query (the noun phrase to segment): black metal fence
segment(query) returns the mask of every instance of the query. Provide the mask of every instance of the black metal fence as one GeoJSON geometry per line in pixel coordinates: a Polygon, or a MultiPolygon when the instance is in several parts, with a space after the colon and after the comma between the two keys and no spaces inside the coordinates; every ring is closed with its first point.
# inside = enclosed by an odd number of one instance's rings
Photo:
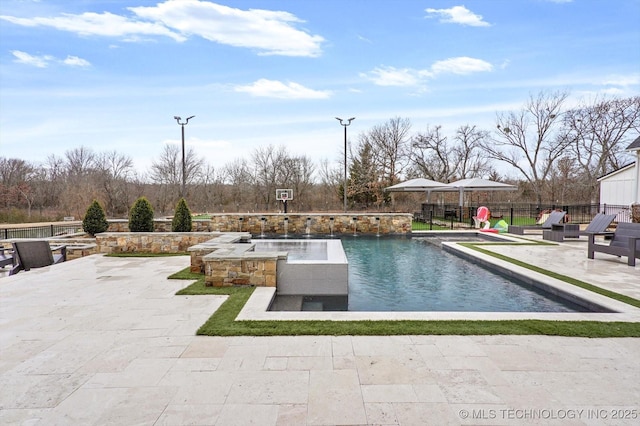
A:
{"type": "MultiPolygon", "coordinates": [[[[568,223],[585,224],[590,222],[597,213],[616,214],[615,222],[631,222],[631,206],[599,204],[573,205],[548,205],[542,206],[531,204],[489,204],[483,204],[490,209],[492,222],[503,219],[510,225],[527,225],[537,223],[545,214],[555,210],[561,210],[567,212],[565,219],[568,223]]],[[[433,229],[433,226],[460,227],[474,227],[473,217],[476,213],[479,206],[462,207],[451,204],[433,204],[423,203],[420,212],[414,212],[414,221],[428,225],[427,229],[433,229]]]]}
{"type": "Polygon", "coordinates": [[[17,228],[13,227],[0,228],[0,239],[46,238],[77,233],[78,232],[82,232],[82,223],[70,223],[68,224],[55,224],[35,226],[26,226],[17,228]]]}

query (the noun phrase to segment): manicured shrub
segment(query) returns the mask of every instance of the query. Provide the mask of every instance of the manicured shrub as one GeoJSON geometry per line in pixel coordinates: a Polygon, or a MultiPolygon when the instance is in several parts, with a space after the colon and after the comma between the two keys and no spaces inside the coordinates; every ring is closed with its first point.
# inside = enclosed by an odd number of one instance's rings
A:
{"type": "Polygon", "coordinates": [[[94,236],[99,233],[104,232],[108,230],[109,225],[107,221],[105,211],[97,200],[94,200],[91,204],[87,210],[85,215],[83,219],[83,230],[92,236],[94,236]]]}
{"type": "Polygon", "coordinates": [[[172,232],[190,232],[192,229],[192,216],[190,211],[184,198],[181,198],[178,203],[176,207],[174,216],[172,220],[172,232]]]}
{"type": "Polygon", "coordinates": [[[153,209],[149,201],[144,197],[139,197],[132,207],[129,216],[129,230],[132,232],[154,232],[154,225],[153,220],[154,214],[153,209]]]}

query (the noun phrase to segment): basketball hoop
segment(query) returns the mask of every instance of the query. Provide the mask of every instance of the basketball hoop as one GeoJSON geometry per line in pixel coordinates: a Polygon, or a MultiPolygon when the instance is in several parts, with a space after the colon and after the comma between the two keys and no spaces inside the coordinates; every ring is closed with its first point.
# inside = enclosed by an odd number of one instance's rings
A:
{"type": "Polygon", "coordinates": [[[276,189],[276,200],[285,202],[293,200],[293,190],[291,189],[276,189]]]}

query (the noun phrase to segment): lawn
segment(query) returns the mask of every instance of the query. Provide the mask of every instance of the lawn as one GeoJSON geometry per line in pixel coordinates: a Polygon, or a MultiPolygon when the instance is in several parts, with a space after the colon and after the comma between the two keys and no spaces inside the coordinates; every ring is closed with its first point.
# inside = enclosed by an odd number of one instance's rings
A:
{"type": "Polygon", "coordinates": [[[640,323],[581,321],[507,320],[495,321],[477,321],[461,320],[439,321],[319,321],[315,320],[303,321],[234,321],[238,314],[255,289],[251,287],[205,287],[203,275],[188,272],[188,268],[173,275],[174,278],[197,279],[194,283],[179,291],[177,295],[190,295],[209,294],[227,296],[227,299],[197,331],[197,335],[224,336],[265,336],[288,335],[498,335],[502,334],[517,335],[544,335],[590,337],[640,337],[640,323]]]}

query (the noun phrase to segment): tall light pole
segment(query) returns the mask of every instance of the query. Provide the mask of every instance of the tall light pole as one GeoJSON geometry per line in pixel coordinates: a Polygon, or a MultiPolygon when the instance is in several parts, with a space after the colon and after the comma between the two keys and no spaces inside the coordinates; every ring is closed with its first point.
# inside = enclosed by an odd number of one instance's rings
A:
{"type": "Polygon", "coordinates": [[[343,194],[344,212],[347,213],[347,128],[355,118],[355,117],[350,118],[346,121],[338,117],[335,117],[344,128],[344,179],[343,194]]]}
{"type": "Polygon", "coordinates": [[[189,120],[196,116],[191,116],[187,118],[185,122],[181,122],[182,118],[178,116],[174,116],[174,118],[181,127],[182,143],[182,175],[181,194],[181,198],[184,198],[185,194],[186,173],[185,156],[185,133],[184,126],[188,124],[189,120]]]}

